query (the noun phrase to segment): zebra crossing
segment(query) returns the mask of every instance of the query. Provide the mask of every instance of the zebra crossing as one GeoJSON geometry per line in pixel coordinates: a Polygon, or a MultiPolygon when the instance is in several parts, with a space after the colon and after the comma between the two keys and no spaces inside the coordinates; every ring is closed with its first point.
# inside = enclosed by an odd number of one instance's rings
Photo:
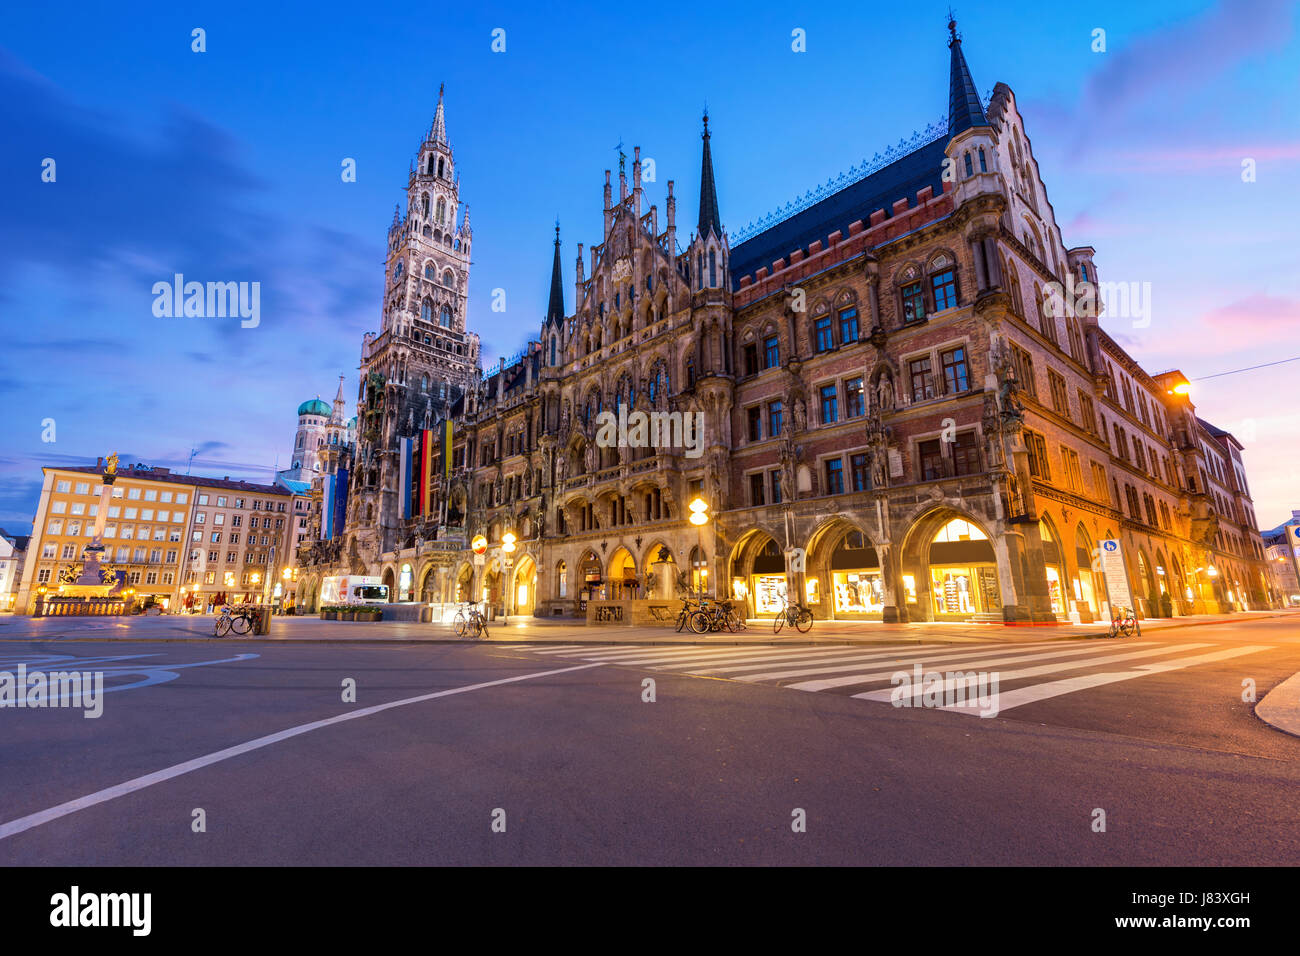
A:
{"type": "Polygon", "coordinates": [[[521,651],[539,657],[641,667],[666,673],[724,679],[812,692],[825,692],[904,707],[930,707],[973,716],[991,716],[1036,702],[1097,687],[1201,665],[1221,662],[1272,649],[1272,645],[1226,645],[1203,641],[1104,641],[1083,642],[1048,641],[1020,644],[952,644],[829,646],[825,645],[773,646],[628,645],[615,647],[584,645],[505,645],[500,649],[521,651]]]}

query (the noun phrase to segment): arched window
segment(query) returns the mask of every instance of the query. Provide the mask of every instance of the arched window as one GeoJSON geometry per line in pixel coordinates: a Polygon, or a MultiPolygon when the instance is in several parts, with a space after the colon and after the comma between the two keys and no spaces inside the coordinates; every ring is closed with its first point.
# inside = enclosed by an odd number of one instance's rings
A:
{"type": "Polygon", "coordinates": [[[431,300],[426,298],[422,301],[421,312],[421,317],[423,321],[432,322],[433,314],[433,305],[431,300]]]}
{"type": "Polygon", "coordinates": [[[979,151],[979,161],[981,174],[987,172],[987,167],[986,156],[984,148],[980,146],[979,151]]]}
{"type": "Polygon", "coordinates": [[[971,153],[968,150],[964,155],[965,174],[967,178],[973,175],[973,166],[971,153]]]}
{"type": "Polygon", "coordinates": [[[404,261],[399,258],[394,270],[394,279],[398,279],[402,276],[404,268],[404,261]]]}
{"type": "Polygon", "coordinates": [[[556,365],[557,353],[557,338],[552,334],[550,341],[550,365],[552,366],[556,365]]]}
{"type": "Polygon", "coordinates": [[[436,221],[440,223],[444,223],[446,218],[446,203],[445,198],[439,197],[436,208],[436,221]]]}
{"type": "Polygon", "coordinates": [[[717,287],[716,266],[716,251],[711,249],[708,255],[709,279],[709,283],[710,287],[717,287]]]}
{"type": "Polygon", "coordinates": [[[424,274],[425,278],[432,280],[435,279],[436,271],[433,263],[427,263],[425,269],[424,274]]]}
{"type": "Polygon", "coordinates": [[[420,388],[422,392],[428,392],[428,379],[427,375],[421,375],[421,381],[420,388]]]}
{"type": "Polygon", "coordinates": [[[450,327],[451,323],[451,307],[443,304],[440,315],[440,324],[444,327],[450,327]]]}
{"type": "Polygon", "coordinates": [[[434,175],[434,154],[429,154],[427,161],[427,175],[434,175]]]}
{"type": "Polygon", "coordinates": [[[448,288],[454,288],[455,284],[455,279],[452,270],[448,269],[443,273],[443,279],[442,284],[448,288]]]}
{"type": "Polygon", "coordinates": [[[422,195],[422,212],[424,217],[428,219],[429,211],[429,197],[427,193],[422,195]]]}
{"type": "Polygon", "coordinates": [[[439,158],[437,166],[437,173],[438,177],[444,177],[444,160],[441,158],[439,158]]]}

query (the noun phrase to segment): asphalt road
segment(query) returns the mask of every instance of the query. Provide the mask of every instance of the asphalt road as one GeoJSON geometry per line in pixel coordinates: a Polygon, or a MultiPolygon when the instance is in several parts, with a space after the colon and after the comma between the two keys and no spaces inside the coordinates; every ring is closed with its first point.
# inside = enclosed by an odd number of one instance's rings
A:
{"type": "Polygon", "coordinates": [[[1284,619],[1149,634],[1140,641],[890,648],[674,649],[657,650],[392,644],[370,645],[85,642],[0,644],[0,672],[17,666],[108,670],[109,692],[98,720],[69,709],[0,709],[0,864],[126,865],[375,864],[1082,864],[1300,864],[1300,740],[1260,723],[1242,696],[1242,680],[1252,679],[1258,697],[1300,669],[1300,634],[1284,619]],[[1014,655],[1025,659],[999,665],[1004,701],[1022,688],[1101,674],[1109,682],[1020,704],[992,718],[855,698],[889,685],[888,679],[806,692],[793,688],[820,676],[764,676],[807,670],[839,677],[911,667],[972,669],[1014,655]],[[344,679],[356,680],[356,703],[342,701],[344,679]],[[204,811],[207,832],[192,832],[194,810],[204,811]],[[655,680],[655,702],[643,702],[644,679],[655,680]],[[806,832],[793,831],[797,809],[806,814],[806,832]],[[210,762],[184,773],[176,769],[205,756],[210,762]],[[1105,832],[1094,832],[1097,809],[1105,811],[1105,832]],[[1136,670],[1172,661],[1177,669],[1136,670]],[[850,654],[877,655],[858,666],[850,654]]]}

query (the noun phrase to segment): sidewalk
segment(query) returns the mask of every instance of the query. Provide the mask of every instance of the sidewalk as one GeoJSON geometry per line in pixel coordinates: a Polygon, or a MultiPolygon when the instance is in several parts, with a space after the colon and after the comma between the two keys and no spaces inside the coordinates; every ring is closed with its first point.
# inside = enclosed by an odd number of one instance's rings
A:
{"type": "MultiPolygon", "coordinates": [[[[1013,644],[1106,637],[1109,625],[1020,625],[949,623],[884,624],[877,622],[818,621],[806,635],[785,627],[777,636],[768,620],[750,621],[746,631],[697,635],[660,627],[591,626],[572,620],[515,617],[506,624],[499,620],[489,625],[489,644],[799,644],[938,643],[992,642],[1013,644]]],[[[0,642],[43,640],[99,641],[108,640],[181,641],[213,641],[213,617],[176,615],[155,617],[32,618],[12,615],[0,618],[0,642]]],[[[224,642],[418,643],[474,643],[456,636],[451,626],[410,622],[355,623],[296,617],[273,617],[269,634],[257,637],[229,636],[224,642]]],[[[1280,610],[1153,619],[1141,622],[1143,635],[1174,629],[1292,616],[1300,626],[1300,612],[1280,610]]]]}

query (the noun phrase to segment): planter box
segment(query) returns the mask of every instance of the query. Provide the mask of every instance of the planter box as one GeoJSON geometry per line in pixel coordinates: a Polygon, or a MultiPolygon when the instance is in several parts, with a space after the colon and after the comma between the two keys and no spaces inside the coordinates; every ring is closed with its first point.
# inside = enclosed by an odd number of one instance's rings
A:
{"type": "Polygon", "coordinates": [[[341,620],[348,621],[355,621],[358,613],[354,611],[347,611],[345,612],[341,612],[341,620]]]}
{"type": "Polygon", "coordinates": [[[356,617],[357,622],[377,622],[381,620],[382,616],[382,612],[357,612],[356,617]]]}

